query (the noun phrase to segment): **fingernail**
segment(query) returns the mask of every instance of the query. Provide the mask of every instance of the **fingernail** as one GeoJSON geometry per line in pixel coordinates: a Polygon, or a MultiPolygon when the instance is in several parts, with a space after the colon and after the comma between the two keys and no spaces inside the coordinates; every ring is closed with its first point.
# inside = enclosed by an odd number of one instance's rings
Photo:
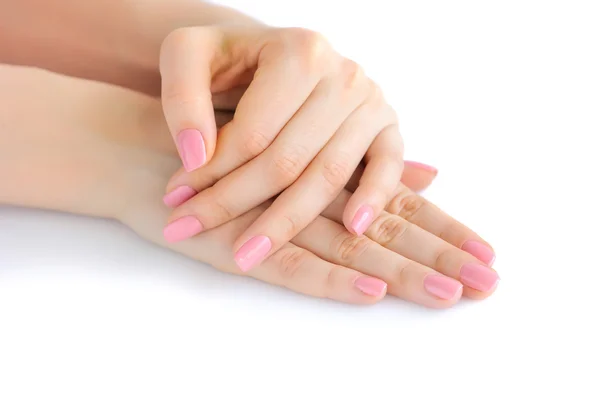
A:
{"type": "Polygon", "coordinates": [[[173,208],[177,207],[185,202],[198,193],[192,188],[188,186],[181,186],[176,188],[172,191],[163,197],[163,201],[166,206],[173,208]]]}
{"type": "Polygon", "coordinates": [[[489,266],[492,266],[496,258],[495,254],[491,248],[486,245],[476,241],[471,240],[464,243],[461,249],[469,253],[481,261],[485,263],[489,266]]]}
{"type": "Polygon", "coordinates": [[[462,291],[463,287],[461,283],[453,279],[446,276],[434,274],[429,274],[424,281],[424,287],[426,291],[432,295],[445,300],[450,300],[462,295],[462,291]]]}
{"type": "Polygon", "coordinates": [[[429,165],[414,161],[404,161],[405,165],[407,165],[430,172],[437,174],[438,173],[438,169],[430,165],[429,165]]]}
{"type": "Polygon", "coordinates": [[[360,207],[355,216],[351,224],[351,228],[356,234],[360,236],[366,231],[372,222],[374,218],[374,210],[369,206],[365,205],[360,207]]]}
{"type": "Polygon", "coordinates": [[[257,236],[252,238],[242,245],[242,246],[236,253],[234,257],[235,261],[240,269],[244,272],[247,272],[264,259],[270,250],[272,245],[270,239],[265,236],[257,236]]]}
{"type": "Polygon", "coordinates": [[[192,216],[186,216],[172,222],[166,226],[163,232],[165,238],[168,242],[172,243],[184,240],[193,236],[199,233],[203,230],[203,227],[199,220],[192,216]]]}
{"type": "Polygon", "coordinates": [[[479,264],[464,264],[460,271],[460,278],[463,283],[468,286],[479,291],[486,292],[491,290],[497,285],[499,278],[497,272],[490,268],[479,264]]]}
{"type": "Polygon", "coordinates": [[[202,166],[206,161],[206,152],[205,145],[201,132],[195,129],[187,129],[180,132],[177,137],[179,153],[186,171],[190,172],[202,166]]]}
{"type": "Polygon", "coordinates": [[[372,277],[362,276],[357,278],[354,282],[355,287],[359,289],[362,292],[367,295],[378,297],[384,294],[387,288],[387,284],[383,281],[372,277]]]}

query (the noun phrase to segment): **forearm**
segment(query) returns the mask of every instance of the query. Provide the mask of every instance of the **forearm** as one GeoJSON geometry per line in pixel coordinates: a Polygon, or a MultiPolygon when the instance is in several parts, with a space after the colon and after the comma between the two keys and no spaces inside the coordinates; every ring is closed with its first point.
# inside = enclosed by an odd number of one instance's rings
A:
{"type": "Polygon", "coordinates": [[[127,140],[122,138],[122,131],[149,131],[136,126],[145,117],[126,110],[143,108],[127,107],[127,101],[144,101],[144,96],[103,84],[66,77],[36,69],[0,65],[0,165],[0,203],[57,210],[103,217],[114,217],[120,207],[126,202],[139,153],[130,149],[144,140],[150,149],[154,140],[161,140],[158,134],[142,138],[129,134],[127,140]]]}
{"type": "Polygon", "coordinates": [[[95,1],[63,0],[50,2],[46,0],[0,0],[0,62],[36,66],[74,76],[117,84],[154,95],[159,94],[160,80],[158,69],[158,54],[163,39],[170,32],[179,27],[222,23],[233,24],[259,24],[255,20],[232,9],[195,0],[117,0],[95,1]]]}

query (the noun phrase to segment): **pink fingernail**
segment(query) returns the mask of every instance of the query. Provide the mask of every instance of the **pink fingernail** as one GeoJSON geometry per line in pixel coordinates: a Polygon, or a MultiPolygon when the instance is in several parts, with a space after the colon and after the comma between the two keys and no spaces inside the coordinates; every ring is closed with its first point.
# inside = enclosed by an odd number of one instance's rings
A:
{"type": "Polygon", "coordinates": [[[499,278],[497,272],[490,268],[479,264],[464,264],[460,271],[460,278],[463,283],[468,286],[479,291],[486,292],[492,290],[497,285],[499,278]]]}
{"type": "Polygon", "coordinates": [[[424,287],[426,291],[435,296],[441,299],[448,300],[453,299],[457,297],[462,295],[462,291],[463,287],[459,282],[453,279],[446,276],[434,274],[431,274],[425,277],[424,283],[424,287]]]}
{"type": "Polygon", "coordinates": [[[177,207],[185,202],[198,193],[192,188],[188,186],[181,186],[176,188],[172,191],[163,197],[163,201],[166,206],[173,208],[177,207]]]}
{"type": "Polygon", "coordinates": [[[244,272],[247,272],[265,258],[272,246],[270,239],[265,236],[257,236],[252,238],[242,245],[242,246],[236,253],[234,257],[235,261],[240,269],[244,272]]]}
{"type": "Polygon", "coordinates": [[[354,231],[356,235],[362,235],[368,228],[373,221],[374,217],[374,210],[369,206],[365,205],[360,207],[355,216],[351,224],[351,227],[354,231]]]}
{"type": "Polygon", "coordinates": [[[199,233],[203,230],[203,227],[199,220],[192,216],[186,216],[172,222],[166,226],[163,232],[165,238],[168,242],[172,243],[184,240],[193,236],[199,233]]]}
{"type": "Polygon", "coordinates": [[[492,266],[496,258],[495,254],[492,249],[488,247],[488,246],[477,241],[472,240],[464,243],[461,249],[469,253],[481,261],[485,263],[489,266],[492,266]]]}
{"type": "Polygon", "coordinates": [[[179,153],[186,171],[190,172],[202,166],[206,161],[206,152],[205,145],[201,132],[195,129],[187,129],[180,132],[177,137],[179,153]]]}
{"type": "Polygon", "coordinates": [[[405,165],[409,165],[409,166],[428,171],[436,174],[438,173],[438,169],[430,165],[429,165],[414,161],[404,161],[405,165]]]}
{"type": "Polygon", "coordinates": [[[378,297],[384,294],[387,288],[387,284],[383,281],[372,277],[362,276],[357,278],[354,282],[355,287],[359,289],[362,292],[367,295],[378,297]]]}

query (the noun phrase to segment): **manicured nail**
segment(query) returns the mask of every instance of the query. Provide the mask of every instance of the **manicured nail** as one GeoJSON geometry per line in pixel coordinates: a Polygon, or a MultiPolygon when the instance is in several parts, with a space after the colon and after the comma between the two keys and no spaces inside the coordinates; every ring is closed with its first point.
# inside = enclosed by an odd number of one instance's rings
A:
{"type": "Polygon", "coordinates": [[[357,278],[354,282],[355,287],[358,288],[362,292],[367,295],[378,297],[384,294],[387,288],[387,284],[383,281],[372,277],[362,276],[357,278]]]}
{"type": "Polygon", "coordinates": [[[203,230],[203,227],[199,220],[192,216],[186,216],[172,222],[166,226],[163,232],[165,238],[168,242],[172,243],[184,240],[193,236],[199,233],[203,230]]]}
{"type": "Polygon", "coordinates": [[[486,292],[491,290],[497,285],[499,278],[497,272],[490,268],[479,264],[464,264],[460,271],[460,278],[463,283],[468,286],[479,291],[486,292]]]}
{"type": "Polygon", "coordinates": [[[443,275],[431,274],[424,279],[424,288],[428,293],[441,299],[448,300],[461,296],[463,287],[461,283],[453,279],[443,275]]]}
{"type": "Polygon", "coordinates": [[[172,191],[163,197],[163,201],[165,205],[171,208],[177,207],[185,202],[197,194],[197,192],[192,188],[188,186],[181,186],[176,188],[172,191]]]}
{"type": "Polygon", "coordinates": [[[270,250],[272,245],[270,239],[265,236],[257,236],[252,238],[242,245],[242,246],[236,253],[234,257],[235,261],[240,269],[244,272],[247,272],[263,260],[270,250]]]}
{"type": "Polygon", "coordinates": [[[427,171],[433,173],[437,174],[438,173],[438,169],[430,165],[429,165],[414,161],[404,161],[405,165],[409,165],[409,166],[427,171]]]}
{"type": "Polygon", "coordinates": [[[486,245],[476,241],[471,240],[464,243],[461,249],[469,253],[481,261],[485,263],[489,266],[492,266],[496,258],[495,254],[491,248],[486,245]]]}
{"type": "Polygon", "coordinates": [[[362,235],[366,231],[373,221],[374,217],[374,210],[369,206],[365,205],[360,207],[351,223],[351,227],[358,236],[362,235]]]}
{"type": "Polygon", "coordinates": [[[180,132],[177,137],[179,153],[186,171],[190,172],[202,166],[206,161],[206,152],[205,145],[201,132],[195,129],[187,129],[180,132]]]}

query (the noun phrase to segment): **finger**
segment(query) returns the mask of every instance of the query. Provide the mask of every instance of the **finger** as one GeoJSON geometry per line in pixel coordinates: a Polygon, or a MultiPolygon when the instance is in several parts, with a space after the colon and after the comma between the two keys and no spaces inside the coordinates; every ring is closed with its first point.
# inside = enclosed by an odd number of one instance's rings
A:
{"type": "Polygon", "coordinates": [[[319,217],[297,236],[293,239],[293,243],[332,263],[343,265],[382,280],[388,284],[388,292],[403,299],[433,308],[446,308],[452,306],[460,299],[462,292],[462,285],[457,281],[441,274],[430,268],[406,258],[383,247],[364,236],[356,236],[349,232],[341,225],[323,217],[319,217]]]}
{"type": "MultiPolygon", "coordinates": [[[[412,161],[404,161],[404,165],[401,180],[402,183],[415,192],[419,192],[429,187],[437,176],[438,172],[434,167],[416,162],[412,161]]],[[[358,186],[360,179],[364,172],[365,168],[363,164],[360,164],[355,171],[345,188],[348,192],[354,192],[358,186]]]]}
{"type": "Polygon", "coordinates": [[[349,231],[357,235],[362,235],[385,207],[396,188],[402,174],[402,155],[403,149],[402,140],[396,124],[392,124],[383,129],[369,148],[364,172],[357,188],[349,200],[344,211],[343,223],[349,231]]]}
{"type": "MultiPolygon", "coordinates": [[[[327,189],[330,184],[319,175],[324,172],[329,179],[339,179],[337,167],[342,158],[347,158],[349,167],[353,170],[381,127],[372,125],[373,106],[362,107],[362,112],[348,123],[347,118],[366,96],[368,86],[365,82],[363,88],[353,87],[349,93],[344,80],[336,79],[327,79],[318,86],[265,152],[221,179],[213,186],[204,190],[173,211],[165,231],[167,240],[178,240],[187,238],[186,234],[195,234],[218,226],[250,210],[289,187],[298,177],[308,185],[307,175],[327,189]],[[331,149],[325,154],[321,150],[342,124],[346,126],[327,147],[331,149]],[[302,173],[316,155],[322,158],[317,166],[309,166],[310,173],[302,173]],[[192,223],[190,217],[196,218],[195,228],[184,228],[184,217],[192,223]],[[360,121],[360,126],[353,126],[353,120],[360,121]],[[331,113],[324,113],[322,109],[331,109],[331,113]]],[[[351,174],[345,171],[347,175],[334,184],[338,186],[328,196],[312,199],[324,203],[311,208],[302,222],[304,226],[314,219],[343,186],[351,174]]],[[[243,243],[260,234],[248,235],[261,228],[264,219],[259,219],[261,225],[252,227],[235,245],[238,250],[243,243]]],[[[296,233],[288,230],[287,235],[277,234],[278,240],[269,253],[273,253],[296,233]]],[[[282,200],[281,195],[270,212],[276,214],[282,200]]],[[[179,187],[175,190],[185,190],[188,194],[193,191],[179,187]]],[[[288,210],[292,204],[288,201],[284,203],[288,210]]],[[[311,191],[317,194],[320,189],[316,188],[311,191]]],[[[295,212],[304,210],[297,206],[295,212]]],[[[194,184],[187,187],[195,190],[194,184]]],[[[203,174],[211,173],[204,169],[203,174]]]]}
{"type": "Polygon", "coordinates": [[[374,304],[385,296],[387,289],[387,284],[382,280],[368,275],[322,259],[311,252],[292,244],[286,244],[263,263],[263,267],[254,269],[250,275],[258,279],[296,291],[310,296],[327,298],[342,302],[357,304],[374,304]]]}
{"type": "MultiPolygon", "coordinates": [[[[427,165],[411,161],[405,161],[402,177],[402,182],[409,188],[417,192],[426,189],[433,181],[437,175],[437,170],[427,165]],[[413,164],[425,165],[423,167],[413,165],[413,164]]],[[[174,187],[163,197],[164,203],[172,209],[180,205],[197,194],[193,181],[192,174],[188,173],[182,168],[174,174],[171,180],[175,182],[174,187]]],[[[348,192],[354,192],[358,186],[360,177],[364,172],[364,166],[359,164],[345,188],[348,192]]],[[[226,112],[214,112],[217,120],[230,118],[230,114],[226,112]]],[[[194,173],[197,174],[202,174],[207,170],[204,168],[194,173]]],[[[204,189],[204,186],[199,189],[204,189]]]]}
{"type": "Polygon", "coordinates": [[[435,167],[415,161],[404,161],[404,168],[401,180],[403,184],[413,191],[418,193],[426,189],[437,176],[438,171],[435,167]]]}
{"type": "MultiPolygon", "coordinates": [[[[267,38],[250,37],[244,39],[248,44],[248,59],[243,61],[251,64],[256,63],[257,68],[249,85],[241,97],[236,107],[234,119],[220,130],[214,158],[199,174],[193,174],[185,184],[199,191],[211,186],[219,180],[262,153],[270,146],[281,131],[306,101],[319,83],[325,70],[325,44],[318,40],[305,40],[300,37],[275,29],[267,38]],[[324,48],[316,49],[316,45],[324,48]]],[[[172,179],[167,186],[168,192],[185,183],[172,179]]]]}
{"type": "Polygon", "coordinates": [[[396,194],[389,203],[386,210],[390,213],[397,215],[410,222],[418,226],[451,244],[469,253],[490,267],[495,259],[495,254],[491,246],[473,231],[447,214],[425,199],[412,191],[402,184],[399,184],[396,194]]]}
{"type": "MultiPolygon", "coordinates": [[[[379,301],[386,295],[387,284],[381,280],[352,269],[326,261],[307,251],[292,244],[286,244],[283,248],[265,261],[263,267],[253,270],[249,275],[264,282],[284,287],[296,292],[311,296],[326,298],[346,303],[370,305],[379,301]]],[[[267,206],[263,205],[217,228],[185,241],[168,246],[192,258],[202,260],[225,272],[237,274],[241,272],[229,254],[234,240],[242,229],[248,226],[267,206]]]]}
{"type": "Polygon", "coordinates": [[[217,48],[217,40],[213,30],[206,28],[181,28],[172,32],[163,42],[160,55],[160,70],[162,82],[162,90],[161,95],[163,108],[166,120],[186,170],[191,171],[203,166],[213,155],[216,143],[216,127],[211,96],[211,84],[212,76],[211,67],[217,48]]]}
{"type": "Polygon", "coordinates": [[[371,226],[365,234],[374,241],[391,250],[417,262],[430,267],[447,276],[459,281],[465,286],[464,295],[475,299],[484,299],[494,292],[499,282],[499,277],[496,271],[484,264],[480,260],[421,228],[395,215],[384,212],[371,226]]]}
{"type": "MultiPolygon", "coordinates": [[[[431,268],[445,275],[461,282],[464,286],[464,295],[476,299],[484,299],[493,293],[499,281],[497,272],[484,264],[472,255],[456,247],[436,236],[396,215],[386,212],[382,212],[365,233],[373,241],[407,258],[431,268]]],[[[324,211],[323,216],[340,223],[345,204],[351,194],[345,191],[324,211]]]]}
{"type": "MultiPolygon", "coordinates": [[[[375,136],[388,122],[385,113],[374,107],[372,103],[364,103],[345,120],[333,137],[304,171],[299,170],[290,170],[288,181],[302,172],[301,176],[275,200],[273,204],[236,240],[236,259],[242,270],[248,270],[258,265],[264,257],[275,251],[297,234],[321,213],[335,198],[345,185],[375,136]],[[263,251],[256,251],[255,247],[259,244],[263,251]]],[[[307,126],[299,117],[300,126],[307,126]]],[[[295,169],[298,161],[289,164],[295,169]]],[[[291,140],[297,140],[298,135],[292,135],[291,140]]],[[[396,185],[399,177],[393,181],[396,185]]]]}

